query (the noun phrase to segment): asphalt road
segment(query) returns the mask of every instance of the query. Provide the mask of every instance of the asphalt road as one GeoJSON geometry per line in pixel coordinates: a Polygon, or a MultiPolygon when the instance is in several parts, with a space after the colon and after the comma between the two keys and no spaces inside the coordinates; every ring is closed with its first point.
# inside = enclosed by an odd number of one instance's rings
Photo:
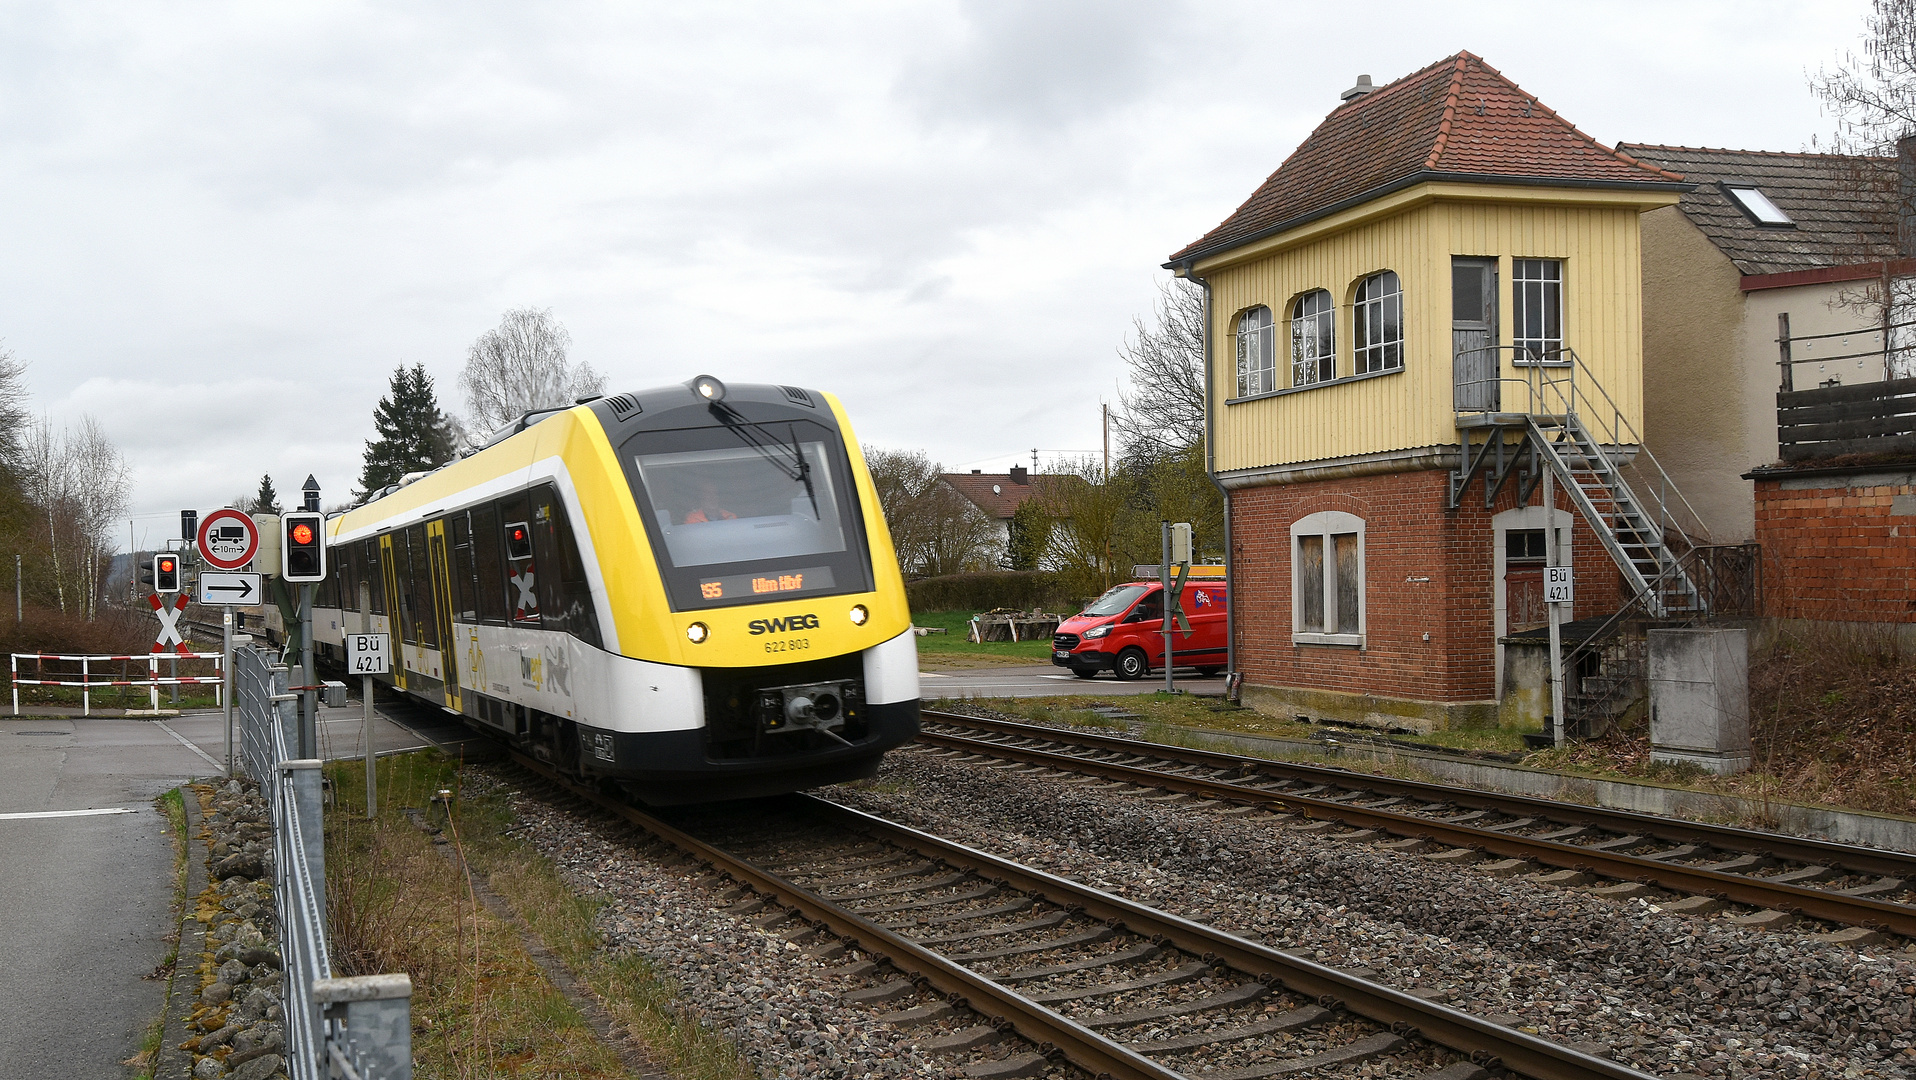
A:
{"type": "Polygon", "coordinates": [[[0,718],[0,918],[0,1018],[0,1077],[88,1080],[123,1075],[147,1025],[158,1016],[165,984],[143,978],[163,961],[172,924],[173,854],[165,823],[153,800],[182,782],[214,771],[152,720],[0,718]]]}
{"type": "MultiPolygon", "coordinates": [[[[921,670],[921,695],[926,702],[940,698],[995,697],[1041,697],[1092,694],[1103,697],[1154,693],[1164,688],[1163,672],[1154,673],[1153,677],[1128,682],[1119,680],[1106,671],[1091,679],[1081,679],[1065,669],[1048,665],[985,667],[939,671],[921,670]]],[[[1225,687],[1224,675],[1200,676],[1193,671],[1179,670],[1174,672],[1176,688],[1195,694],[1223,695],[1225,687]]]]}

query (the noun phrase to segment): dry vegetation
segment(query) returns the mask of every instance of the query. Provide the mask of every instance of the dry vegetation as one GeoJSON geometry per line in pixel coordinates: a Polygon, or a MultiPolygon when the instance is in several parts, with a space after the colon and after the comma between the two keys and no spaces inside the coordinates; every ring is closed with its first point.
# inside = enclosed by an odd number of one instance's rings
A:
{"type": "Polygon", "coordinates": [[[1681,783],[1756,799],[1814,803],[1892,814],[1916,815],[1916,657],[1899,650],[1892,634],[1870,629],[1835,629],[1825,626],[1782,629],[1766,649],[1751,652],[1751,728],[1754,764],[1749,774],[1719,780],[1696,769],[1652,763],[1646,721],[1567,751],[1532,755],[1531,764],[1681,783]]]}
{"type": "Polygon", "coordinates": [[[510,810],[503,793],[468,798],[462,790],[463,770],[439,754],[423,751],[380,761],[380,814],[372,823],[347,808],[364,807],[363,766],[349,762],[331,769],[337,803],[327,816],[328,901],[335,969],[346,974],[405,971],[413,978],[414,1052],[420,1078],[511,1077],[624,1078],[628,1071],[526,954],[519,927],[488,912],[465,877],[416,821],[443,828],[442,834],[580,981],[594,992],[616,1025],[634,1033],[683,1080],[737,1080],[747,1074],[730,1045],[682,1020],[668,986],[642,957],[606,955],[593,920],[599,904],[570,892],[542,855],[509,836],[510,810]],[[441,788],[455,792],[449,804],[432,800],[441,788]]]}

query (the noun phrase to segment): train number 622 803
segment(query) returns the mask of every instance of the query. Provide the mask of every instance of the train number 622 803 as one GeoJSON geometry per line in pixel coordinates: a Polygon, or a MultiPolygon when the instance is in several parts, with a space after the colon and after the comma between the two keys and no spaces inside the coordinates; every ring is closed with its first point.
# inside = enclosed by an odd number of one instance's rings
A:
{"type": "Polygon", "coordinates": [[[765,643],[765,652],[772,653],[806,650],[810,648],[809,638],[795,638],[782,641],[770,641],[765,643]]]}

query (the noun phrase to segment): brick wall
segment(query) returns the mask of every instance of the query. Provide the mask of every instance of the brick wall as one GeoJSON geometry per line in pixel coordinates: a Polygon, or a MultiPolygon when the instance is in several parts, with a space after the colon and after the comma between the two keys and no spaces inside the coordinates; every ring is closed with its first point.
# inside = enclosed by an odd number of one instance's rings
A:
{"type": "MultiPolygon", "coordinates": [[[[1516,482],[1509,483],[1495,506],[1485,510],[1480,480],[1455,512],[1445,510],[1448,473],[1429,470],[1243,489],[1233,493],[1234,597],[1238,643],[1237,664],[1249,685],[1329,691],[1426,702],[1484,701],[1495,697],[1495,564],[1493,515],[1516,507],[1516,482]],[[1342,511],[1365,519],[1366,648],[1292,644],[1290,526],[1302,516],[1321,511],[1342,511]]],[[[1604,616],[1620,605],[1621,579],[1597,538],[1559,492],[1559,506],[1573,522],[1573,563],[1578,569],[1576,618],[1604,616]]]]}
{"type": "Polygon", "coordinates": [[[1859,622],[1916,623],[1916,471],[1885,475],[1880,472],[1846,478],[1760,478],[1755,485],[1756,532],[1764,554],[1765,613],[1776,617],[1859,622]]]}

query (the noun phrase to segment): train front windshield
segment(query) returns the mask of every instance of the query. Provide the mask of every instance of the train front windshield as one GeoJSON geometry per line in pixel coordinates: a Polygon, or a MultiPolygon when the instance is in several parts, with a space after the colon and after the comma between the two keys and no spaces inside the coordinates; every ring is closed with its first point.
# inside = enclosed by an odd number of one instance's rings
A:
{"type": "Polygon", "coordinates": [[[633,440],[645,444],[631,455],[638,474],[638,498],[676,609],[703,608],[801,596],[864,591],[870,588],[870,574],[844,452],[839,442],[811,423],[729,425],[725,427],[654,433],[633,440]]]}

